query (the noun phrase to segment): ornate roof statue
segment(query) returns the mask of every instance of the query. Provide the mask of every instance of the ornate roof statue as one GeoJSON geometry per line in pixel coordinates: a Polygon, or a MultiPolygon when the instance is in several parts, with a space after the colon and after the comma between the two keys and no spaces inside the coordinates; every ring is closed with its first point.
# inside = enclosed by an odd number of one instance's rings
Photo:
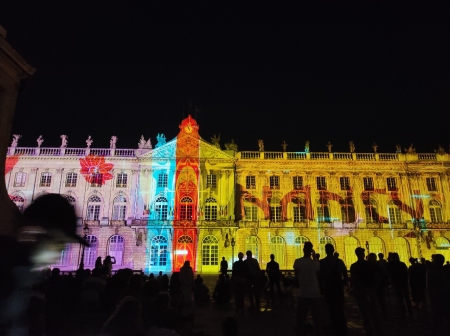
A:
{"type": "Polygon", "coordinates": [[[411,144],[408,149],[405,149],[405,152],[409,154],[415,154],[416,152],[415,147],[414,149],[413,144],[411,144]]]}
{"type": "Polygon", "coordinates": [[[328,150],[329,154],[330,153],[332,152],[332,148],[333,146],[329,140],[326,146],[328,150]]]}
{"type": "Polygon", "coordinates": [[[156,148],[158,148],[165,144],[166,144],[166,139],[164,134],[162,133],[160,134],[158,134],[156,138],[157,139],[157,143],[155,147],[156,148]]]}
{"type": "Polygon", "coordinates": [[[446,152],[444,148],[440,145],[439,145],[438,149],[434,151],[438,154],[441,155],[447,154],[446,153],[446,152]]]}
{"type": "Polygon", "coordinates": [[[148,149],[152,149],[151,139],[150,137],[146,143],[145,142],[144,148],[148,149]]]}
{"type": "Polygon", "coordinates": [[[396,144],[396,153],[401,153],[401,145],[400,144],[396,144]]]}
{"type": "Polygon", "coordinates": [[[283,149],[284,152],[286,152],[288,144],[284,141],[286,140],[283,140],[283,143],[281,145],[283,149]]]}
{"type": "Polygon", "coordinates": [[[310,143],[311,142],[307,141],[305,143],[304,151],[305,153],[309,153],[310,149],[310,143]]]}
{"type": "Polygon", "coordinates": [[[374,153],[377,153],[378,145],[375,143],[374,142],[372,147],[374,151],[374,153]]]}
{"type": "Polygon", "coordinates": [[[62,143],[60,147],[62,148],[66,148],[68,144],[68,136],[66,135],[60,135],[61,140],[62,138],[62,143]]]}
{"type": "Polygon", "coordinates": [[[39,135],[38,139],[36,140],[39,148],[40,146],[41,148],[41,146],[44,141],[43,137],[41,136],[43,135],[39,135]]]}
{"type": "Polygon", "coordinates": [[[259,151],[264,151],[264,141],[261,139],[259,139],[258,142],[259,151]]]}
{"type": "Polygon", "coordinates": [[[355,151],[355,146],[353,141],[350,141],[349,144],[350,153],[354,153],[355,151]]]}
{"type": "Polygon", "coordinates": [[[11,147],[17,147],[18,143],[18,141],[22,136],[23,135],[15,134],[13,136],[12,144],[11,142],[11,147]]]}
{"type": "Polygon", "coordinates": [[[86,139],[87,148],[91,148],[90,147],[93,142],[93,140],[92,140],[90,135],[89,134],[87,141],[86,139]]]}
{"type": "Polygon", "coordinates": [[[211,137],[211,142],[216,148],[221,149],[219,141],[220,141],[220,132],[218,136],[217,137],[215,133],[213,137],[211,137]]]}
{"type": "Polygon", "coordinates": [[[118,140],[118,137],[113,135],[111,138],[110,143],[110,148],[114,149],[116,148],[116,144],[118,140]]]}
{"type": "Polygon", "coordinates": [[[232,138],[230,143],[225,143],[225,147],[227,150],[231,150],[238,151],[238,146],[235,142],[234,144],[234,138],[233,140],[232,138]]]}
{"type": "Polygon", "coordinates": [[[141,135],[141,137],[138,143],[138,148],[141,149],[145,148],[146,142],[143,135],[141,135]]]}

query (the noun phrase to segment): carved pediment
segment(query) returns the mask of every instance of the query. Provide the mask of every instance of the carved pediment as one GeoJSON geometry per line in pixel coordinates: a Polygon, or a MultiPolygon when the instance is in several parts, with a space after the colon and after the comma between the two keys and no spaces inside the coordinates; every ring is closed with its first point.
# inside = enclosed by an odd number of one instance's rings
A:
{"type": "Polygon", "coordinates": [[[228,154],[209,143],[202,139],[200,139],[200,158],[205,159],[223,159],[227,160],[234,159],[234,157],[228,154]]]}
{"type": "Polygon", "coordinates": [[[176,138],[157,148],[153,149],[153,151],[146,153],[139,157],[144,158],[173,158],[175,157],[176,143],[176,138]]]}

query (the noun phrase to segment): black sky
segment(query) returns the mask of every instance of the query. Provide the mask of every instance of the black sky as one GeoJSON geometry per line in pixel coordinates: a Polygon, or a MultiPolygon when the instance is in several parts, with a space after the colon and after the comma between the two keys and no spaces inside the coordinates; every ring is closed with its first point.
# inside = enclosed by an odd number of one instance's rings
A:
{"type": "Polygon", "coordinates": [[[383,5],[366,1],[338,1],[296,5],[286,1],[242,1],[238,4],[230,1],[88,1],[32,1],[13,0],[0,3],[0,23],[8,32],[7,39],[37,71],[27,83],[18,100],[13,132],[21,134],[20,146],[35,146],[38,135],[43,134],[46,146],[60,146],[59,134],[69,135],[69,147],[83,147],[88,134],[94,139],[93,147],[108,147],[110,135],[117,135],[119,148],[135,148],[142,133],[155,144],[156,133],[165,133],[168,140],[175,136],[186,105],[192,100],[202,112],[198,116],[201,136],[207,140],[215,133],[221,133],[222,144],[234,137],[241,150],[257,150],[257,139],[264,138],[266,150],[282,150],[280,145],[285,138],[289,151],[302,151],[305,140],[311,141],[311,151],[326,151],[325,145],[330,139],[336,151],[348,151],[348,141],[354,140],[357,152],[369,152],[374,141],[378,143],[380,152],[394,152],[396,142],[408,147],[411,142],[420,152],[432,152],[440,143],[447,149],[450,142],[448,134],[450,99],[450,57],[448,8],[408,4],[383,5]]]}

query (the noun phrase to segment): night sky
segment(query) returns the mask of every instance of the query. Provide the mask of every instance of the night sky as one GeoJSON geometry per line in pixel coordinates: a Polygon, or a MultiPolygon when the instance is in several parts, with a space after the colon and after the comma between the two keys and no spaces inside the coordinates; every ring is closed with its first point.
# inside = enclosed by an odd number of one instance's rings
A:
{"type": "Polygon", "coordinates": [[[0,3],[0,24],[8,31],[7,40],[38,71],[26,82],[18,100],[13,132],[24,135],[18,146],[36,146],[36,138],[42,133],[45,147],[60,146],[59,134],[69,135],[69,147],[85,147],[85,140],[90,134],[94,141],[92,147],[108,147],[111,135],[118,136],[117,148],[136,148],[141,134],[155,142],[157,133],[165,133],[168,140],[177,135],[179,124],[191,100],[199,109],[200,134],[207,142],[214,133],[220,133],[222,145],[233,137],[241,150],[258,150],[257,139],[264,139],[266,150],[280,151],[283,139],[289,144],[288,151],[302,151],[306,140],[310,140],[310,151],[325,152],[328,140],[334,144],[333,151],[348,151],[348,141],[354,140],[357,152],[370,152],[373,141],[379,145],[379,152],[394,152],[396,142],[407,148],[412,142],[419,152],[431,152],[441,144],[447,149],[450,143],[448,134],[450,99],[450,36],[448,8],[401,4],[382,5],[367,1],[338,1],[296,5],[289,1],[204,1],[31,1],[11,0],[0,3]]]}

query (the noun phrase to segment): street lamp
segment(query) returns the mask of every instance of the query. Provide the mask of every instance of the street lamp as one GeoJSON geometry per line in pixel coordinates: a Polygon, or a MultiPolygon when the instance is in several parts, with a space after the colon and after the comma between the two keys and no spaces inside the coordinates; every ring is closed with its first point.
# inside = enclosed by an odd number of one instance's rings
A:
{"type": "Polygon", "coordinates": [[[232,262],[234,265],[234,249],[236,242],[234,237],[231,238],[232,254],[232,262]]]}
{"type": "MultiPolygon", "coordinates": [[[[84,260],[85,248],[85,244],[83,244],[82,248],[82,252],[79,267],[79,269],[82,270],[84,269],[84,260]]],[[[83,240],[86,244],[87,236],[89,233],[89,228],[86,223],[83,229],[84,237],[83,235],[83,240]]]]}
{"type": "Polygon", "coordinates": [[[365,246],[369,255],[370,252],[370,246],[368,241],[366,241],[365,246]]]}

